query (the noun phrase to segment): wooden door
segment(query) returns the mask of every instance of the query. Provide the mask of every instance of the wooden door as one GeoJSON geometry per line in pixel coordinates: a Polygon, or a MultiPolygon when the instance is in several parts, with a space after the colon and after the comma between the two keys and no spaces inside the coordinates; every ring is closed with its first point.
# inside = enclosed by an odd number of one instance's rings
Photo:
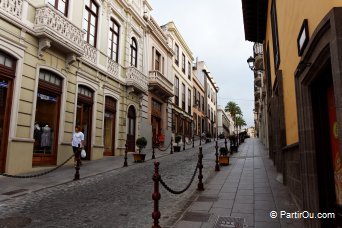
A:
{"type": "Polygon", "coordinates": [[[115,132],[116,106],[116,102],[113,98],[107,97],[105,99],[105,106],[104,127],[104,150],[103,155],[106,156],[114,156],[115,154],[114,149],[115,151],[115,132]]]}
{"type": "Polygon", "coordinates": [[[128,111],[128,117],[127,119],[128,123],[127,136],[127,140],[128,152],[135,152],[135,147],[136,129],[136,114],[135,110],[133,106],[130,106],[129,110],[128,111]]]}
{"type": "Polygon", "coordinates": [[[11,108],[13,92],[13,80],[15,77],[16,65],[16,61],[15,59],[0,51],[0,172],[5,172],[6,160],[8,142],[10,122],[11,108]]]}

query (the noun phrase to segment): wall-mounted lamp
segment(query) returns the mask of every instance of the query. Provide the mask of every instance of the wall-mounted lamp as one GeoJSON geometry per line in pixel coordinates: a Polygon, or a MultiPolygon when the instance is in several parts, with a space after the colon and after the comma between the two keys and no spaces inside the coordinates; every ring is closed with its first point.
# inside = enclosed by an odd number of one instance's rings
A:
{"type": "Polygon", "coordinates": [[[264,71],[263,66],[263,62],[262,55],[258,55],[258,56],[255,57],[257,58],[253,58],[251,55],[247,60],[247,64],[248,63],[250,69],[255,72],[262,72],[264,71]]]}

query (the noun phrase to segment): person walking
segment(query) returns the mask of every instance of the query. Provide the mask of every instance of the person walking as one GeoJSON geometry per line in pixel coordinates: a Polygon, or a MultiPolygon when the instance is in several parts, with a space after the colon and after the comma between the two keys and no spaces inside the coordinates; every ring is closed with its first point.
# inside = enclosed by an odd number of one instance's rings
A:
{"type": "Polygon", "coordinates": [[[76,125],[75,128],[75,132],[73,133],[72,140],[72,144],[73,152],[76,156],[76,152],[78,152],[79,147],[80,149],[80,150],[84,148],[84,135],[82,131],[81,133],[81,129],[79,125],[76,125]]]}

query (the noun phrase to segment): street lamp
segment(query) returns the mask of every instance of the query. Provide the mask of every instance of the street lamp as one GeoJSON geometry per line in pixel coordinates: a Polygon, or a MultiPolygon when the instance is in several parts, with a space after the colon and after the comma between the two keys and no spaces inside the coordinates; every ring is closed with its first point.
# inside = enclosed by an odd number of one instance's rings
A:
{"type": "Polygon", "coordinates": [[[254,59],[251,55],[247,60],[247,62],[249,66],[250,69],[254,71],[254,67],[255,57],[254,59]]]}
{"type": "Polygon", "coordinates": [[[254,59],[251,55],[247,60],[247,62],[250,69],[256,73],[258,72],[262,72],[264,71],[263,66],[263,60],[262,55],[257,55],[254,59]]]}

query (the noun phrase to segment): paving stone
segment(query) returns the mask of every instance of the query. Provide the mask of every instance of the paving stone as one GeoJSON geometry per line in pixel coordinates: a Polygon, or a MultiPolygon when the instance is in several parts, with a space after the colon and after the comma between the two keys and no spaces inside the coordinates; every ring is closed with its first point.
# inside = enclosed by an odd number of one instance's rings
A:
{"type": "Polygon", "coordinates": [[[260,222],[256,221],[255,224],[255,226],[253,227],[258,228],[280,228],[280,226],[281,228],[280,223],[274,223],[264,222],[260,222]]]}
{"type": "Polygon", "coordinates": [[[253,208],[254,210],[253,204],[246,204],[238,203],[234,203],[232,213],[253,213],[253,208]]]}
{"type": "Polygon", "coordinates": [[[216,202],[214,202],[213,207],[214,209],[214,207],[223,208],[232,208],[234,203],[234,200],[220,200],[216,202]]]}

